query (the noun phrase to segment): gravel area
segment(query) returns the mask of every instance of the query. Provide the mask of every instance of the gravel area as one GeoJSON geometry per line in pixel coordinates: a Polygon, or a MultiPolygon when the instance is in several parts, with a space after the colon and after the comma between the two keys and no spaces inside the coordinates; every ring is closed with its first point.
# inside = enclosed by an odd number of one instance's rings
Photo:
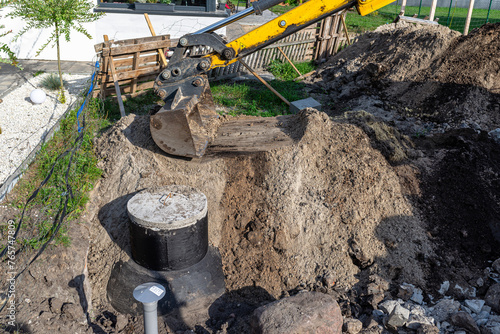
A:
{"type": "Polygon", "coordinates": [[[0,137],[0,186],[16,170],[42,139],[43,141],[51,128],[72,104],[87,86],[87,82],[91,79],[89,75],[75,75],[63,74],[63,79],[67,82],[66,97],[67,102],[63,104],[57,101],[57,92],[48,90],[40,86],[41,79],[50,74],[46,73],[29,80],[22,86],[5,96],[0,104],[0,126],[1,130],[0,137]],[[30,101],[30,93],[37,88],[44,90],[47,96],[44,103],[36,105],[30,101]]]}

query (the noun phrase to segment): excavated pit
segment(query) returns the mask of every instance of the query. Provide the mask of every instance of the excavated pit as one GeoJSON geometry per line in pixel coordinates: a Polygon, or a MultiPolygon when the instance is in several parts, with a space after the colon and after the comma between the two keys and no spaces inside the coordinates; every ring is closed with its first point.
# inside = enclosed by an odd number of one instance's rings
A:
{"type": "Polygon", "coordinates": [[[421,220],[404,195],[398,177],[382,155],[371,147],[368,137],[359,129],[351,125],[334,123],[326,114],[311,110],[288,118],[302,136],[295,144],[266,152],[230,157],[186,160],[168,156],[159,150],[147,133],[148,117],[129,115],[120,121],[97,141],[97,149],[105,174],[93,199],[93,225],[88,266],[90,280],[93,290],[93,306],[101,309],[108,307],[104,292],[111,266],[119,260],[128,261],[130,249],[127,225],[126,202],[136,191],[154,186],[178,184],[191,186],[205,193],[208,199],[210,243],[219,248],[222,256],[226,285],[229,291],[251,288],[262,289],[274,299],[302,284],[313,284],[326,275],[333,277],[337,288],[350,288],[358,282],[361,269],[368,268],[369,273],[376,273],[389,280],[410,282],[420,285],[425,284],[426,268],[419,260],[433,254],[421,220]]]}

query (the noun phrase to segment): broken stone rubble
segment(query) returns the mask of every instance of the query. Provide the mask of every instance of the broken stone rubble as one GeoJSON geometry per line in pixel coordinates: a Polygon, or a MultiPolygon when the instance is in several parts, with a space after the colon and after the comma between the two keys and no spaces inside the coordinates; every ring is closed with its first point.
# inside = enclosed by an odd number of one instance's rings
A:
{"type": "MultiPolygon", "coordinates": [[[[377,308],[372,312],[371,321],[383,326],[387,330],[395,333],[405,329],[415,330],[419,333],[453,333],[500,334],[500,317],[488,303],[489,302],[482,299],[466,299],[460,302],[448,296],[440,299],[431,305],[425,302],[433,298],[425,299],[422,290],[410,284],[404,283],[398,287],[398,299],[387,299],[379,303],[377,308]]],[[[344,319],[344,332],[351,334],[357,334],[357,328],[362,333],[381,332],[373,326],[369,329],[366,325],[362,330],[348,319],[344,319]]],[[[489,294],[490,298],[489,303],[494,304],[500,300],[497,290],[500,284],[495,284],[490,287],[493,291],[489,294]]],[[[444,282],[443,287],[449,286],[449,282],[444,282]]],[[[458,290],[465,290],[458,285],[458,290]]]]}

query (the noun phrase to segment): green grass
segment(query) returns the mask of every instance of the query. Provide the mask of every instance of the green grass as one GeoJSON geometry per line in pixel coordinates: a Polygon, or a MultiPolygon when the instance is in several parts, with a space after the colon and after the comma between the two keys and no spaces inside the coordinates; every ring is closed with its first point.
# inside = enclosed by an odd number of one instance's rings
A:
{"type": "MultiPolygon", "coordinates": [[[[46,76],[41,80],[40,85],[45,88],[53,91],[61,89],[60,88],[60,80],[59,75],[52,73],[50,73],[50,74],[46,76]]],[[[63,86],[67,86],[67,81],[63,80],[63,86]]],[[[36,72],[34,76],[37,76],[35,75],[39,72],[36,72]]]]}
{"type": "MultiPolygon", "coordinates": [[[[36,198],[29,204],[29,208],[39,211],[38,218],[30,217],[24,220],[21,233],[24,237],[21,243],[34,249],[40,248],[54,233],[53,219],[57,214],[65,198],[66,188],[65,175],[70,156],[68,155],[56,162],[57,156],[69,148],[77,136],[76,109],[70,111],[66,117],[61,120],[60,128],[48,142],[43,145],[36,158],[20,182],[16,190],[16,200],[11,204],[19,208],[23,207],[25,202],[46,176],[55,162],[55,166],[52,176],[45,186],[41,188],[36,198]]],[[[55,237],[56,244],[68,245],[70,241],[67,235],[68,223],[78,219],[89,199],[89,193],[93,188],[95,182],[101,175],[101,171],[97,166],[97,159],[94,153],[93,140],[98,131],[111,123],[100,114],[101,104],[98,99],[92,99],[88,104],[86,117],[87,126],[83,136],[83,141],[80,149],[76,151],[69,174],[68,180],[74,196],[69,199],[65,223],[55,237]]]]}
{"type": "MultiPolygon", "coordinates": [[[[288,62],[284,62],[280,60],[276,59],[271,62],[267,67],[267,70],[270,72],[278,79],[286,81],[288,80],[292,80],[298,77],[299,75],[288,62]]],[[[306,62],[292,62],[301,74],[305,74],[314,70],[316,67],[312,61],[306,62]]]]}
{"type": "MultiPolygon", "coordinates": [[[[163,104],[163,101],[156,95],[152,89],[150,89],[144,93],[135,97],[126,99],[124,102],[124,108],[127,113],[134,113],[136,114],[147,113],[152,106],[158,104],[163,104]]],[[[109,98],[104,101],[104,108],[108,113],[107,118],[111,121],[117,121],[120,117],[120,113],[118,105],[115,99],[109,98]]]]}
{"type": "MultiPolygon", "coordinates": [[[[288,106],[269,90],[261,82],[250,81],[242,83],[222,82],[211,83],[211,86],[214,99],[217,104],[227,107],[231,109],[230,115],[236,115],[240,114],[256,116],[269,117],[283,115],[288,112],[288,106]]],[[[300,82],[288,81],[274,80],[268,83],[288,100],[293,101],[305,98],[307,97],[304,90],[305,84],[300,82]]]]}

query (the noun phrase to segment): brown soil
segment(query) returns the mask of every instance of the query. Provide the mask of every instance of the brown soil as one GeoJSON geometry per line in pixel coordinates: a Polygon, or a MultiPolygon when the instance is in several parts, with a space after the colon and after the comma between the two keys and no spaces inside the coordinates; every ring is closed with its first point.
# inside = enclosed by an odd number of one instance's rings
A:
{"type": "Polygon", "coordinates": [[[500,126],[500,59],[498,52],[500,45],[500,24],[488,24],[464,36],[443,26],[418,26],[407,23],[398,23],[397,28],[393,25],[382,26],[375,31],[361,36],[355,44],[335,56],[318,71],[318,75],[309,80],[314,83],[313,92],[328,91],[328,97],[323,98],[327,103],[327,111],[336,114],[349,110],[363,109],[380,117],[394,120],[397,126],[408,134],[414,134],[420,130],[414,123],[419,121],[435,123],[435,128],[445,123],[453,127],[458,127],[464,123],[469,124],[476,123],[484,130],[490,131],[500,126]]]}
{"type": "MultiPolygon", "coordinates": [[[[313,95],[330,103],[325,105],[326,114],[311,110],[287,117],[285,122],[295,141],[291,144],[258,153],[228,156],[216,154],[199,159],[183,159],[167,155],[157,148],[150,136],[148,116],[128,115],[96,140],[96,149],[104,175],[93,192],[82,224],[71,227],[74,244],[68,249],[49,248],[41,261],[36,263],[19,286],[20,298],[31,298],[18,309],[18,320],[30,332],[125,333],[142,332],[142,318],[119,315],[107,301],[106,287],[113,263],[130,258],[126,203],[136,192],[146,188],[172,184],[193,186],[207,195],[209,211],[209,241],[221,252],[227,292],[210,309],[211,320],[196,327],[197,333],[249,333],[249,315],[259,306],[304,288],[332,294],[340,301],[344,315],[355,316],[369,315],[376,302],[393,292],[395,283],[413,283],[432,295],[443,280],[451,280],[466,288],[484,276],[486,284],[477,293],[483,295],[489,283],[482,270],[500,255],[500,148],[485,132],[499,126],[499,25],[487,25],[464,38],[442,26],[418,26],[401,24],[397,27],[388,25],[364,36],[324,65],[310,83],[313,95]],[[84,304],[87,299],[92,302],[78,311],[68,305],[84,304]],[[374,284],[382,290],[375,299],[373,289],[374,284]],[[82,275],[86,275],[88,285],[82,284],[82,275]],[[85,324],[86,308],[90,325],[85,324]],[[78,288],[68,289],[69,282],[78,288]]],[[[160,333],[173,332],[162,322],[160,333]]]]}

